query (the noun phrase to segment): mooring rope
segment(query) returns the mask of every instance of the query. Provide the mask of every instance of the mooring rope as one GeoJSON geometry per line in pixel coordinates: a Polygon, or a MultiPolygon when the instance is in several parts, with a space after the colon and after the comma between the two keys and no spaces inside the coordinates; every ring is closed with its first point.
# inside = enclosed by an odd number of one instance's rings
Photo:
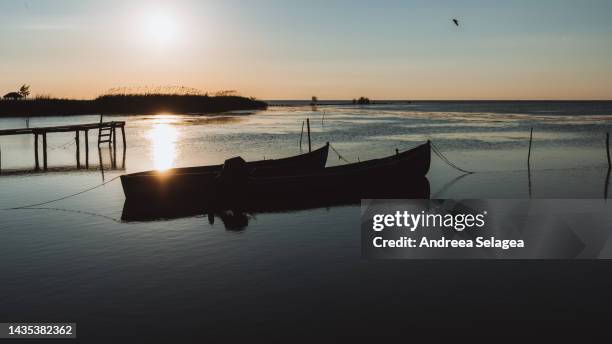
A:
{"type": "Polygon", "coordinates": [[[440,159],[450,166],[456,169],[457,170],[467,174],[473,174],[476,172],[468,171],[459,167],[448,159],[441,151],[438,147],[434,145],[434,143],[430,141],[432,150],[440,159]]]}
{"type": "Polygon", "coordinates": [[[347,163],[351,163],[350,161],[345,158],[330,144],[331,145],[329,145],[332,150],[339,158],[339,160],[341,160],[347,163]]]}
{"type": "Polygon", "coordinates": [[[27,208],[21,208],[19,209],[32,210],[49,210],[56,211],[73,213],[106,219],[117,223],[123,223],[120,219],[114,218],[113,217],[88,211],[71,209],[60,208],[48,207],[29,207],[27,208]]]}
{"type": "Polygon", "coordinates": [[[118,176],[106,182],[105,182],[89,188],[78,192],[55,199],[52,200],[39,203],[22,206],[3,209],[4,210],[13,210],[26,209],[56,202],[77,196],[82,194],[96,189],[106,185],[120,178],[122,176],[118,176]]]}
{"type": "Polygon", "coordinates": [[[54,147],[50,147],[49,150],[52,150],[63,149],[75,143],[74,139],[70,139],[69,141],[65,142],[66,143],[54,147]]]}
{"type": "MultiPolygon", "coordinates": [[[[107,181],[97,185],[75,193],[71,194],[55,199],[43,202],[21,206],[2,209],[5,210],[13,210],[33,208],[71,198],[85,193],[96,189],[106,185],[120,178],[122,176],[117,176],[107,181]]],[[[431,146],[432,150],[439,158],[450,166],[462,172],[467,174],[471,174],[475,173],[461,168],[449,160],[432,141],[431,146]]],[[[331,144],[329,145],[333,152],[337,155],[339,159],[347,163],[352,163],[343,156],[331,144]]]]}
{"type": "MultiPolygon", "coordinates": [[[[472,171],[468,171],[458,166],[449,160],[441,151],[441,150],[430,141],[432,150],[441,160],[453,168],[466,174],[473,174],[476,173],[472,171]]],[[[334,148],[334,146],[330,144],[330,147],[335,154],[339,157],[339,159],[347,163],[351,163],[352,162],[348,160],[338,152],[338,150],[334,148]]]]}

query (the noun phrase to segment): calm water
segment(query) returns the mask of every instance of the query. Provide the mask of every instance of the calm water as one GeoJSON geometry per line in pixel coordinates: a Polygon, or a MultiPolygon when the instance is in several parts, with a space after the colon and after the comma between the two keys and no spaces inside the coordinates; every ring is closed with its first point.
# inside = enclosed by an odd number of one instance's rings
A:
{"type": "MultiPolygon", "coordinates": [[[[213,225],[202,215],[168,221],[121,223],[124,197],[118,180],[90,192],[36,209],[0,210],[0,321],[77,321],[80,339],[140,337],[163,338],[205,338],[211,335],[246,336],[253,334],[290,335],[302,338],[332,331],[338,335],[397,333],[406,330],[444,327],[467,328],[474,321],[487,324],[489,329],[501,328],[509,321],[526,326],[536,321],[542,326],[555,326],[578,315],[595,327],[612,304],[609,295],[611,266],[604,262],[504,262],[368,262],[360,258],[359,207],[348,206],[268,214],[249,214],[247,227],[243,231],[226,230],[223,219],[216,218],[213,225]],[[527,305],[537,308],[526,313],[522,309],[527,305]]],[[[75,149],[72,134],[49,134],[49,164],[55,171],[47,173],[27,173],[34,165],[32,137],[0,137],[3,174],[0,178],[0,209],[46,201],[108,181],[121,174],[153,169],[219,163],[238,154],[248,160],[297,155],[302,121],[310,117],[314,148],[328,141],[350,162],[393,154],[396,148],[408,149],[430,138],[455,164],[478,173],[464,177],[434,157],[429,178],[433,198],[525,198],[530,196],[526,166],[529,128],[534,127],[531,180],[531,196],[538,198],[603,198],[607,173],[604,139],[612,120],[612,103],[491,103],[447,102],[441,103],[389,104],[366,107],[327,105],[314,109],[309,106],[278,106],[262,112],[225,114],[213,117],[161,114],[142,116],[106,116],[107,120],[127,120],[127,149],[124,166],[121,149],[118,154],[118,169],[111,169],[109,148],[101,149],[102,172],[94,132],[90,133],[90,170],[75,170],[75,149]]],[[[31,127],[96,122],[98,116],[30,118],[31,127]]],[[[0,129],[26,127],[25,118],[0,118],[0,129]]],[[[329,165],[344,163],[330,151],[329,165]]]]}

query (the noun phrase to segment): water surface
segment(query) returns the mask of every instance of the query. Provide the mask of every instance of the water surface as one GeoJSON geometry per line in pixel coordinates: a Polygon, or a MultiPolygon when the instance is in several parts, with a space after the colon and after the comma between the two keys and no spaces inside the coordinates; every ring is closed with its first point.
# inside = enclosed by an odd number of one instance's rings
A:
{"type": "MultiPolygon", "coordinates": [[[[0,210],[0,320],[25,321],[77,321],[81,338],[98,335],[108,338],[127,335],[156,338],[185,338],[195,331],[200,339],[210,335],[288,334],[308,337],[326,330],[351,335],[418,328],[469,327],[468,318],[488,324],[490,329],[502,326],[487,314],[526,325],[537,320],[552,326],[571,314],[589,318],[594,326],[598,320],[591,311],[609,310],[610,264],[546,262],[528,264],[483,262],[377,262],[360,259],[359,207],[343,206],[281,213],[247,214],[248,224],[243,230],[229,230],[218,216],[212,225],[204,214],[166,221],[124,223],[120,220],[124,199],[119,180],[88,192],[38,209],[0,210]],[[576,279],[577,274],[595,288],[588,293],[576,279]],[[522,308],[529,300],[538,309],[525,315],[522,308]],[[130,322],[133,330],[116,328],[130,322]],[[457,307],[448,313],[448,303],[457,307]]],[[[116,168],[112,168],[110,148],[96,149],[96,132],[90,132],[90,170],[76,170],[74,134],[49,134],[49,164],[55,172],[33,174],[34,158],[32,136],[0,137],[3,174],[0,178],[0,209],[47,201],[112,180],[120,174],[153,169],[222,163],[227,158],[240,155],[247,160],[282,157],[300,153],[299,139],[303,120],[311,118],[313,148],[328,142],[349,162],[393,154],[431,139],[450,160],[475,174],[463,176],[434,156],[429,177],[433,198],[604,198],[607,167],[604,138],[612,119],[612,103],[502,103],[445,102],[404,104],[396,103],[368,106],[274,106],[265,111],[221,114],[210,118],[196,115],[156,114],[137,116],[105,116],[105,120],[126,120],[127,147],[124,166],[120,143],[116,168]],[[534,127],[531,168],[531,191],[526,167],[529,130],[534,127]]],[[[30,127],[96,122],[98,116],[29,118],[30,127]]],[[[25,127],[26,118],[0,118],[0,129],[25,127]]],[[[345,163],[330,151],[328,166],[345,163]]],[[[304,134],[301,151],[308,149],[304,134]]]]}

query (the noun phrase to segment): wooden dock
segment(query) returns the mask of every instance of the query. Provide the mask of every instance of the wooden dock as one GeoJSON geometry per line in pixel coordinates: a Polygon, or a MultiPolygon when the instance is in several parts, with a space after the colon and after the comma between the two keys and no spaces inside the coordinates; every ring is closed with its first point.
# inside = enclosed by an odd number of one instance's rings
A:
{"type": "Polygon", "coordinates": [[[125,126],[125,122],[119,121],[103,122],[101,121],[97,123],[59,126],[12,129],[6,129],[0,130],[0,136],[19,135],[34,135],[34,150],[35,166],[36,170],[40,170],[39,159],[39,136],[41,136],[43,149],[43,168],[46,172],[48,168],[47,159],[48,155],[47,142],[47,134],[54,133],[75,132],[76,158],[77,168],[81,169],[80,156],[80,133],[84,132],[85,156],[85,168],[89,168],[89,130],[98,130],[98,146],[102,143],[108,143],[116,152],[116,129],[120,127],[122,136],[123,147],[124,151],[126,147],[125,126]]]}

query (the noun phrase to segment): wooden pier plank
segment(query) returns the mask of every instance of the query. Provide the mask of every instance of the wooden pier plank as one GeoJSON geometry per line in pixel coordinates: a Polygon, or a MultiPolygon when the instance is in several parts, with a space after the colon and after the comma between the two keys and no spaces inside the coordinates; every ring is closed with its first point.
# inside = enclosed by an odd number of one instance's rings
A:
{"type": "Polygon", "coordinates": [[[14,135],[51,133],[68,132],[80,130],[93,129],[97,129],[101,127],[110,127],[112,126],[121,127],[125,126],[125,122],[119,121],[115,122],[111,122],[95,123],[75,125],[56,126],[50,127],[38,127],[28,128],[8,129],[4,129],[0,130],[0,136],[14,135]]]}

